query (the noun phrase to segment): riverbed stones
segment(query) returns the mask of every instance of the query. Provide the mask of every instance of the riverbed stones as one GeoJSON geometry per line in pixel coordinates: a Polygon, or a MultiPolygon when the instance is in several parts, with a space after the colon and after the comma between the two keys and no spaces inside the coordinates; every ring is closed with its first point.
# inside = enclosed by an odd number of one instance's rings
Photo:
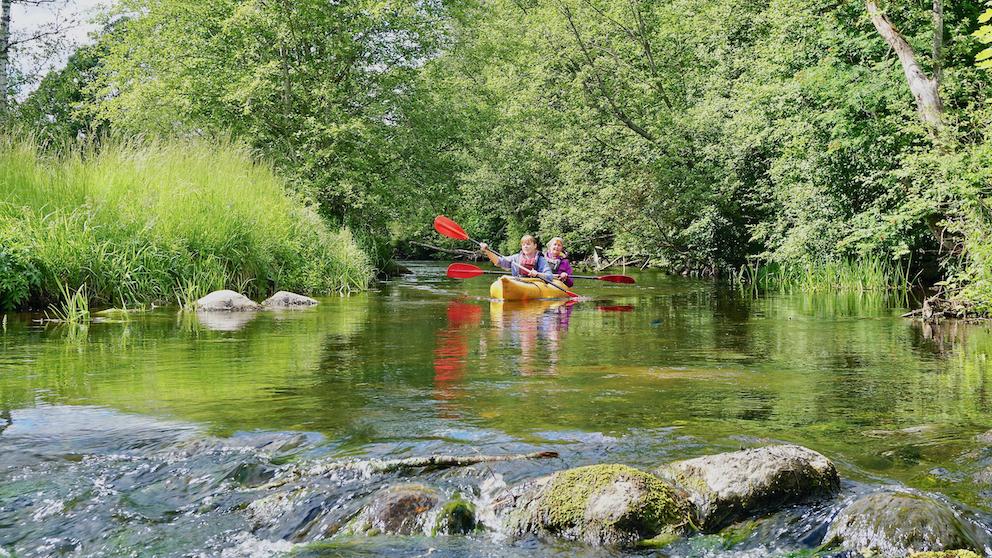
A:
{"type": "Polygon", "coordinates": [[[982,558],[974,552],[967,550],[952,550],[950,551],[928,552],[920,552],[912,554],[907,558],[982,558]]]}
{"type": "Polygon", "coordinates": [[[440,501],[440,493],[434,489],[420,484],[401,484],[385,488],[374,494],[370,502],[352,523],[348,530],[356,534],[374,535],[383,534],[406,535],[425,533],[429,517],[440,501]]]}
{"type": "Polygon", "coordinates": [[[197,300],[196,305],[197,311],[207,312],[224,311],[235,312],[260,310],[262,307],[244,295],[231,290],[219,290],[212,292],[197,300]]]}
{"type": "Polygon", "coordinates": [[[625,465],[613,464],[601,464],[565,470],[537,480],[514,492],[505,524],[508,532],[515,537],[525,537],[530,535],[558,537],[597,546],[632,546],[643,540],[655,538],[661,535],[683,533],[689,524],[689,505],[667,484],[650,474],[625,465]]]}
{"type": "Polygon", "coordinates": [[[307,308],[318,305],[318,301],[312,298],[302,295],[286,291],[278,291],[261,304],[266,309],[292,309],[307,308]]]}
{"type": "Polygon", "coordinates": [[[839,476],[835,467],[829,459],[811,449],[794,445],[775,445],[701,457],[667,464],[658,469],[657,474],[687,495],[694,508],[694,521],[697,527],[706,532],[715,532],[737,520],[760,513],[771,511],[793,502],[831,495],[839,490],[839,476]]]}
{"type": "Polygon", "coordinates": [[[938,552],[963,549],[972,550],[980,549],[979,539],[983,538],[976,526],[965,519],[948,506],[930,497],[921,494],[906,492],[883,491],[870,494],[857,499],[840,511],[831,524],[824,540],[827,544],[840,546],[849,550],[889,558],[903,557],[918,552],[938,552]]]}

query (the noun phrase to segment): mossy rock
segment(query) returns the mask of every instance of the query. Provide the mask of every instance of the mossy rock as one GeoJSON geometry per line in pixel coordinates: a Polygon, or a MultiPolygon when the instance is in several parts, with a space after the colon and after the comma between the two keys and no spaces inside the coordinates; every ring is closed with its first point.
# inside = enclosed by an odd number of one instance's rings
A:
{"type": "Polygon", "coordinates": [[[890,558],[901,558],[916,552],[935,552],[939,557],[941,552],[959,549],[978,550],[990,542],[989,537],[976,526],[945,504],[927,496],[908,492],[876,492],[859,498],[841,510],[829,527],[825,540],[828,545],[838,545],[849,550],[890,558]]]}
{"type": "Polygon", "coordinates": [[[684,533],[690,523],[689,514],[690,507],[672,487],[650,474],[625,465],[605,464],[575,468],[559,472],[534,482],[517,497],[506,521],[508,532],[518,537],[530,535],[551,536],[583,542],[590,545],[633,546],[640,542],[667,534],[678,535],[684,533]]]}
{"type": "Polygon", "coordinates": [[[657,475],[687,494],[689,500],[694,506],[694,522],[704,532],[714,533],[734,522],[762,513],[771,512],[791,503],[834,494],[839,490],[840,480],[835,466],[824,456],[810,449],[793,445],[776,445],[706,456],[667,464],[658,469],[657,475]]]}
{"type": "Polygon", "coordinates": [[[457,496],[455,498],[445,503],[441,508],[437,517],[432,531],[433,535],[467,534],[473,532],[478,527],[475,505],[457,496]]]}
{"type": "Polygon", "coordinates": [[[920,552],[912,554],[907,558],[981,558],[981,556],[970,550],[951,550],[950,551],[920,552]]]}

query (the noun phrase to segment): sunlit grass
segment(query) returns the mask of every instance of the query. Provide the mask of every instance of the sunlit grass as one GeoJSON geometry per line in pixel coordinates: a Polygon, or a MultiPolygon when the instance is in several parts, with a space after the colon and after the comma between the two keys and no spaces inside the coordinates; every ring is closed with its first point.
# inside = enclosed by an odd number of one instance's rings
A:
{"type": "Polygon", "coordinates": [[[313,210],[288,194],[284,184],[271,167],[255,160],[247,149],[230,143],[209,143],[205,141],[108,142],[98,148],[82,144],[53,154],[42,153],[28,138],[0,137],[0,307],[44,307],[60,299],[60,285],[84,285],[89,302],[99,305],[178,304],[185,306],[208,291],[220,288],[242,289],[250,296],[263,296],[279,288],[316,295],[364,289],[371,277],[372,268],[347,231],[332,232],[313,210]]]}
{"type": "Polygon", "coordinates": [[[907,293],[913,286],[913,279],[910,275],[910,265],[874,257],[867,257],[861,259],[798,263],[759,262],[755,261],[741,267],[734,279],[738,284],[762,291],[776,291],[786,293],[801,292],[805,293],[848,292],[864,293],[885,292],[907,293]]]}

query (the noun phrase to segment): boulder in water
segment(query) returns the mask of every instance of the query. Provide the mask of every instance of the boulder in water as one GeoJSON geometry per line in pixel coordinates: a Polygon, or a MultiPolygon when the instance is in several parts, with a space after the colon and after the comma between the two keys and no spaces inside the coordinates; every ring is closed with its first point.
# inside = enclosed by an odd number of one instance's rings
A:
{"type": "Polygon", "coordinates": [[[435,522],[432,534],[443,534],[447,535],[454,534],[469,534],[477,528],[476,510],[473,504],[456,495],[453,499],[447,502],[442,506],[435,522]]]}
{"type": "Polygon", "coordinates": [[[984,538],[976,527],[945,504],[927,496],[906,492],[887,492],[871,493],[856,500],[843,509],[831,523],[825,539],[826,544],[838,544],[847,549],[887,557],[903,557],[916,552],[939,552],[958,549],[979,550],[982,546],[978,541],[984,538]]]}
{"type": "Polygon", "coordinates": [[[418,484],[403,484],[386,487],[374,494],[370,502],[346,530],[356,534],[374,535],[383,534],[409,535],[426,533],[425,527],[430,513],[439,503],[439,493],[432,488],[418,484]]]}
{"type": "Polygon", "coordinates": [[[833,463],[821,454],[804,447],[792,445],[776,445],[708,456],[671,463],[661,467],[657,472],[659,476],[687,494],[690,502],[695,506],[695,524],[704,531],[714,532],[738,520],[757,513],[771,511],[790,503],[814,497],[830,495],[839,490],[839,476],[833,463]]]}
{"type": "Polygon", "coordinates": [[[317,305],[318,301],[309,297],[286,291],[279,291],[261,303],[265,309],[289,309],[308,308],[317,305]]]}
{"type": "Polygon", "coordinates": [[[535,481],[516,491],[505,521],[507,529],[513,536],[520,537],[531,535],[560,537],[593,545],[632,546],[644,540],[666,535],[683,533],[689,524],[689,505],[668,485],[653,475],[624,465],[604,464],[569,469],[535,481]]]}
{"type": "Polygon", "coordinates": [[[197,300],[196,305],[197,311],[203,311],[207,312],[216,311],[253,311],[261,309],[261,306],[244,295],[231,290],[220,290],[212,292],[197,300]]]}

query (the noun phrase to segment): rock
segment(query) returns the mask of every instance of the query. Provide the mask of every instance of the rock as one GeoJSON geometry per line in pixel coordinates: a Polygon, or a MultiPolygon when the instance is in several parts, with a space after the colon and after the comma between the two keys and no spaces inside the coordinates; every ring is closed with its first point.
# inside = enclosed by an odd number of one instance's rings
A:
{"type": "Polygon", "coordinates": [[[972,478],[975,483],[984,484],[992,484],[992,466],[988,466],[975,473],[972,478]]]}
{"type": "Polygon", "coordinates": [[[949,551],[929,552],[920,552],[912,554],[907,558],[982,558],[977,554],[968,550],[953,550],[949,551]]]}
{"type": "Polygon", "coordinates": [[[672,463],[661,467],[656,474],[687,494],[689,500],[695,507],[695,520],[697,527],[708,532],[715,532],[732,523],[747,516],[780,508],[789,503],[832,494],[839,490],[839,476],[833,464],[824,456],[807,448],[791,445],[776,445],[708,456],[672,463]]]}
{"type": "Polygon", "coordinates": [[[992,446],[992,429],[985,432],[976,436],[976,441],[984,445],[988,446],[992,446]]]}
{"type": "Polygon", "coordinates": [[[477,526],[475,505],[457,496],[442,506],[435,523],[432,533],[433,535],[442,534],[468,534],[475,530],[477,526]]]}
{"type": "Polygon", "coordinates": [[[230,290],[221,290],[212,292],[196,301],[196,307],[198,311],[252,311],[261,309],[261,306],[240,293],[230,290]]]}
{"type": "Polygon", "coordinates": [[[915,552],[927,552],[963,549],[977,550],[982,547],[977,541],[984,538],[975,525],[962,518],[953,510],[944,504],[926,496],[905,492],[877,492],[857,499],[842,510],[831,523],[825,538],[826,544],[838,544],[847,549],[873,553],[886,557],[902,557],[915,552]]]}
{"type": "Polygon", "coordinates": [[[689,523],[689,506],[672,488],[651,474],[624,465],[604,464],[569,469],[535,481],[514,495],[511,509],[505,521],[508,532],[517,537],[531,535],[554,536],[594,545],[631,546],[643,540],[656,538],[660,535],[683,533],[689,523]]]}
{"type": "Polygon", "coordinates": [[[369,535],[388,534],[407,535],[424,533],[428,517],[439,501],[438,491],[426,486],[417,484],[403,484],[385,488],[374,494],[371,501],[346,530],[352,533],[369,535]]]}
{"type": "Polygon", "coordinates": [[[267,309],[307,308],[317,305],[318,301],[312,298],[294,293],[285,291],[279,291],[261,303],[267,309]]]}

